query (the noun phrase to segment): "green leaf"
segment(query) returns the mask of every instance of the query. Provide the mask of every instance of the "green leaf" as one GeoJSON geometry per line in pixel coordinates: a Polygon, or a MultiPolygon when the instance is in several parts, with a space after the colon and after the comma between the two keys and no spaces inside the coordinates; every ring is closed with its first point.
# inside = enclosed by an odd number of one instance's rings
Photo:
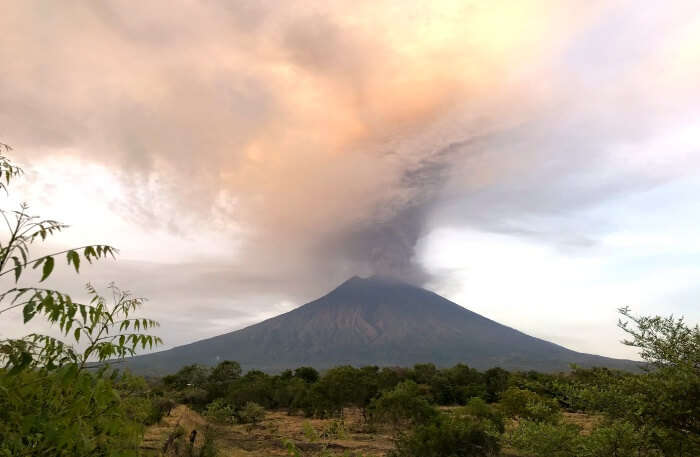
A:
{"type": "Polygon", "coordinates": [[[74,332],[74,337],[77,343],[78,341],[79,343],[80,335],[81,331],[80,333],[81,328],[76,328],[74,332]]]}
{"type": "Polygon", "coordinates": [[[24,323],[26,323],[33,318],[36,313],[35,303],[30,303],[23,308],[23,313],[24,323]]]}
{"type": "Polygon", "coordinates": [[[80,261],[80,257],[78,253],[75,251],[71,250],[67,252],[67,261],[69,265],[72,263],[76,271],[76,273],[79,273],[80,261]]]}
{"type": "Polygon", "coordinates": [[[83,253],[85,257],[90,263],[92,262],[91,258],[93,257],[97,257],[94,247],[90,246],[89,246],[85,248],[83,253]]]}
{"type": "Polygon", "coordinates": [[[15,265],[14,271],[15,277],[15,281],[16,283],[19,279],[22,271],[22,265],[18,258],[15,256],[13,256],[12,259],[15,265]]]}
{"type": "Polygon", "coordinates": [[[54,267],[54,261],[53,257],[46,257],[43,264],[42,278],[41,278],[40,282],[42,282],[49,277],[49,276],[52,272],[54,267]]]}

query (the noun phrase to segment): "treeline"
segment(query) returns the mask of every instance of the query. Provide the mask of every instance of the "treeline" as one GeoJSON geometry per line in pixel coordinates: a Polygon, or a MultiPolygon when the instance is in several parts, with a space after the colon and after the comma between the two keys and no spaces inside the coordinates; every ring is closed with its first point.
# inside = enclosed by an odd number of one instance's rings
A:
{"type": "Polygon", "coordinates": [[[162,390],[178,391],[178,398],[196,407],[201,407],[217,399],[224,398],[231,406],[240,407],[251,401],[270,409],[287,409],[290,413],[323,418],[340,415],[344,408],[357,407],[367,414],[373,401],[383,393],[391,390],[401,383],[410,382],[420,386],[420,394],[428,399],[432,405],[465,405],[471,398],[478,397],[490,402],[496,401],[501,393],[507,388],[513,375],[500,368],[493,368],[482,373],[465,365],[460,365],[447,369],[438,369],[432,364],[420,364],[410,368],[392,368],[339,366],[326,371],[322,374],[312,367],[302,367],[275,375],[271,375],[255,370],[242,374],[238,362],[226,361],[212,369],[197,365],[186,366],[175,374],[162,378],[162,390]]]}
{"type": "Polygon", "coordinates": [[[542,457],[700,456],[700,341],[697,325],[694,329],[673,318],[636,318],[623,308],[622,313],[634,326],[621,325],[631,336],[630,345],[639,347],[647,362],[646,371],[637,374],[601,368],[586,369],[575,367],[568,373],[509,372],[498,367],[481,372],[462,364],[441,370],[432,364],[420,364],[410,368],[392,368],[339,366],[321,373],[308,366],[271,375],[256,370],[243,374],[239,363],[225,360],[213,369],[192,364],[165,378],[154,388],[160,396],[187,403],[218,421],[236,422],[254,405],[312,417],[342,417],[345,408],[359,408],[368,430],[378,427],[391,427],[397,434],[396,457],[482,456],[497,455],[503,446],[517,449],[526,455],[542,457]],[[592,428],[584,434],[581,426],[565,420],[565,412],[587,413],[592,428]]]}

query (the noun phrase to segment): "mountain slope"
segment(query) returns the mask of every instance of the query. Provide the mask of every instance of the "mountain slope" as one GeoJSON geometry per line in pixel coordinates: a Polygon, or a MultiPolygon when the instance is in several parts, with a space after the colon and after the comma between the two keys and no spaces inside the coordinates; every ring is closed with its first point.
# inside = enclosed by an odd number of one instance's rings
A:
{"type": "Polygon", "coordinates": [[[451,366],[460,362],[481,369],[499,366],[509,369],[549,371],[564,371],[573,363],[583,366],[605,366],[624,369],[635,369],[634,362],[578,353],[552,343],[532,337],[472,312],[430,291],[390,279],[374,277],[366,279],[354,277],[326,295],[292,311],[240,330],[164,351],[129,359],[128,366],[134,371],[146,374],[161,374],[173,372],[187,364],[197,363],[211,365],[227,359],[239,361],[244,369],[257,369],[273,371],[307,365],[322,369],[342,364],[392,366],[410,366],[416,363],[432,362],[439,366],[451,366]]]}

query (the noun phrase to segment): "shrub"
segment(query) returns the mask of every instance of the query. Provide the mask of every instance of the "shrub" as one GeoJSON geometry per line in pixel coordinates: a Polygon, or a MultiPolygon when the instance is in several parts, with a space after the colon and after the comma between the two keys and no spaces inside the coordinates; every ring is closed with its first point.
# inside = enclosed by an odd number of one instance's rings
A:
{"type": "Polygon", "coordinates": [[[298,367],[294,372],[294,377],[301,379],[307,383],[314,383],[319,380],[320,376],[318,371],[312,367],[298,367]]]}
{"type": "Polygon", "coordinates": [[[403,436],[397,441],[396,450],[389,454],[392,457],[478,457],[497,456],[500,450],[498,434],[494,434],[485,424],[470,417],[443,417],[425,424],[419,425],[408,434],[403,436]]]}
{"type": "Polygon", "coordinates": [[[522,420],[516,428],[509,433],[507,440],[508,444],[515,448],[526,452],[536,457],[569,457],[579,455],[577,451],[580,447],[580,427],[576,425],[564,423],[560,424],[555,424],[540,422],[536,422],[529,420],[522,420]]]}
{"type": "Polygon", "coordinates": [[[234,408],[229,405],[222,399],[216,399],[208,405],[204,415],[216,422],[232,424],[236,421],[236,412],[234,408]]]}
{"type": "Polygon", "coordinates": [[[237,416],[240,423],[247,424],[251,424],[255,425],[261,421],[262,421],[265,415],[265,411],[263,407],[258,404],[254,402],[248,402],[242,409],[238,411],[237,416]]]}
{"type": "Polygon", "coordinates": [[[177,399],[179,402],[193,406],[199,410],[207,403],[208,396],[208,392],[202,388],[192,387],[188,387],[182,391],[178,392],[177,399]]]}
{"type": "Polygon", "coordinates": [[[487,403],[483,399],[474,397],[467,404],[467,405],[454,411],[456,415],[464,415],[469,416],[481,421],[485,421],[491,425],[496,433],[503,433],[505,430],[505,420],[501,411],[497,408],[487,403]]]}
{"type": "Polygon", "coordinates": [[[396,386],[393,390],[384,393],[377,399],[373,401],[370,408],[373,420],[379,422],[390,423],[396,428],[405,423],[422,423],[434,418],[437,414],[436,410],[421,393],[419,386],[414,381],[404,381],[396,386]]]}
{"type": "Polygon", "coordinates": [[[159,422],[164,416],[169,416],[171,411],[177,405],[172,399],[164,397],[159,397],[152,400],[150,410],[145,422],[147,426],[148,425],[154,424],[159,422]]]}
{"type": "Polygon", "coordinates": [[[531,391],[512,387],[502,393],[500,404],[505,414],[511,417],[516,417],[540,422],[557,423],[561,417],[561,412],[556,400],[542,397],[531,391]]]}
{"type": "Polygon", "coordinates": [[[595,428],[590,435],[582,439],[582,454],[588,457],[607,457],[611,456],[620,457],[636,457],[640,455],[649,456],[658,455],[653,453],[649,448],[649,444],[645,436],[639,431],[635,429],[634,425],[628,422],[620,421],[611,421],[595,428]]]}

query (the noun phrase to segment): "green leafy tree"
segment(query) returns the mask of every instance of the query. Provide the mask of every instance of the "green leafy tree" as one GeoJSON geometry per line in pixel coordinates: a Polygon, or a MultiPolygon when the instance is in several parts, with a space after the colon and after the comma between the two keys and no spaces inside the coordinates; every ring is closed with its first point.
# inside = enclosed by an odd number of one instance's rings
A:
{"type": "Polygon", "coordinates": [[[506,390],[508,386],[510,375],[507,371],[499,367],[495,367],[485,371],[484,376],[486,395],[486,400],[489,402],[494,402],[498,401],[500,394],[506,390]]]}
{"type": "Polygon", "coordinates": [[[312,384],[319,380],[320,376],[318,371],[312,367],[300,367],[294,370],[294,376],[301,379],[307,383],[312,384]]]}
{"type": "Polygon", "coordinates": [[[561,417],[561,411],[556,400],[550,398],[546,398],[528,390],[511,387],[502,394],[500,404],[505,414],[511,417],[515,418],[531,420],[539,422],[557,423],[561,417]]]}
{"type": "Polygon", "coordinates": [[[615,392],[624,394],[633,401],[633,407],[615,411],[612,417],[625,419],[640,428],[647,427],[652,438],[666,455],[700,455],[700,329],[697,324],[693,327],[687,325],[683,318],[654,316],[650,317],[633,316],[628,307],[620,310],[624,319],[617,324],[629,335],[624,344],[640,349],[640,355],[651,367],[648,372],[640,376],[628,377],[615,387],[615,392]]]}
{"type": "Polygon", "coordinates": [[[237,413],[238,419],[240,423],[256,425],[265,418],[265,409],[260,405],[254,402],[247,402],[237,413]]]}
{"type": "Polygon", "coordinates": [[[700,372],[700,328],[697,323],[694,327],[687,326],[683,318],[655,316],[634,316],[628,306],[618,310],[623,317],[618,321],[618,326],[628,334],[628,338],[622,342],[629,346],[639,348],[641,357],[647,362],[656,368],[663,368],[668,367],[692,369],[696,372],[700,372]]]}
{"type": "Polygon", "coordinates": [[[456,410],[455,414],[469,416],[481,421],[485,421],[491,424],[495,432],[499,434],[505,432],[505,419],[501,410],[492,404],[488,404],[482,398],[474,397],[463,407],[456,410]]]}
{"type": "Polygon", "coordinates": [[[242,370],[240,365],[238,362],[225,360],[221,362],[212,370],[207,379],[207,389],[210,399],[213,399],[223,397],[232,383],[241,377],[242,370]]]}
{"type": "Polygon", "coordinates": [[[470,417],[449,417],[443,415],[434,420],[419,424],[409,432],[401,436],[396,444],[396,449],[390,453],[390,457],[486,457],[499,455],[500,447],[499,436],[482,422],[470,417]]]}
{"type": "Polygon", "coordinates": [[[210,374],[210,369],[204,366],[196,364],[192,364],[183,367],[175,374],[164,377],[163,382],[166,386],[177,390],[181,390],[190,387],[200,387],[206,384],[210,374]]]}
{"type": "Polygon", "coordinates": [[[359,388],[361,375],[360,371],[351,366],[341,366],[330,369],[326,372],[318,382],[313,385],[312,392],[313,401],[316,415],[322,416],[331,415],[342,414],[344,408],[353,405],[358,405],[363,393],[359,388]]]}
{"type": "Polygon", "coordinates": [[[371,409],[372,419],[378,422],[391,424],[396,431],[402,426],[422,423],[430,420],[436,416],[437,412],[422,393],[418,385],[413,381],[404,381],[396,386],[393,390],[384,392],[380,397],[372,402],[371,409]]]}
{"type": "MultiPolygon", "coordinates": [[[[134,354],[138,347],[152,346],[161,343],[159,338],[140,332],[158,324],[154,321],[133,317],[132,313],[143,304],[143,300],[110,285],[113,299],[110,303],[88,284],[90,302],[85,304],[74,301],[68,294],[26,282],[26,272],[36,270],[40,273],[39,284],[50,277],[59,258],[65,256],[67,264],[79,272],[83,260],[89,263],[116,254],[116,249],[107,245],[89,245],[35,257],[29,248],[66,228],[64,224],[30,215],[28,205],[22,204],[17,211],[0,210],[7,227],[7,237],[0,240],[0,276],[10,278],[16,284],[0,294],[0,318],[6,318],[10,310],[21,309],[24,323],[40,316],[59,329],[62,335],[84,345],[84,349],[77,349],[68,341],[42,334],[30,334],[22,338],[0,340],[0,456],[102,456],[135,455],[143,423],[151,404],[142,392],[135,394],[133,379],[128,376],[119,377],[117,371],[107,369],[107,361],[134,354]]],[[[23,173],[4,156],[0,154],[0,188],[6,192],[11,181],[23,173]]]]}
{"type": "Polygon", "coordinates": [[[575,424],[561,423],[557,424],[527,420],[522,420],[509,434],[507,438],[508,444],[515,448],[526,452],[533,457],[570,457],[579,455],[581,436],[581,428],[575,424]]]}

